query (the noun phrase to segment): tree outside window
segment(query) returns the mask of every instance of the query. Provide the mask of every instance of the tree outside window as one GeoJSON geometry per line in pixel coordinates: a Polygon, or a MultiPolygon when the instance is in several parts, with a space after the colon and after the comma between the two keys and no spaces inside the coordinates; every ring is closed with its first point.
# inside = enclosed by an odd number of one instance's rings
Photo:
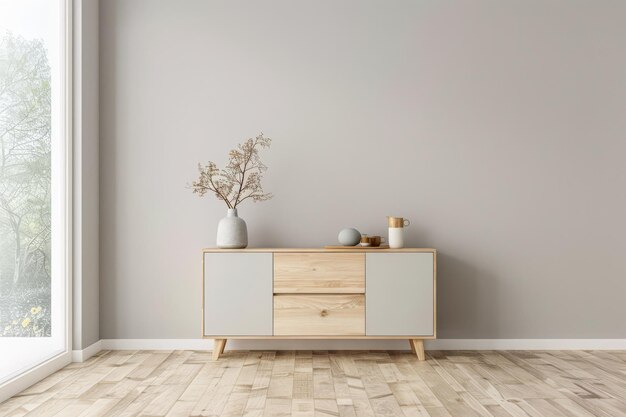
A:
{"type": "Polygon", "coordinates": [[[0,39],[0,337],[49,337],[51,333],[50,301],[51,273],[50,262],[51,218],[51,72],[45,46],[41,40],[28,40],[7,32],[0,39]]]}

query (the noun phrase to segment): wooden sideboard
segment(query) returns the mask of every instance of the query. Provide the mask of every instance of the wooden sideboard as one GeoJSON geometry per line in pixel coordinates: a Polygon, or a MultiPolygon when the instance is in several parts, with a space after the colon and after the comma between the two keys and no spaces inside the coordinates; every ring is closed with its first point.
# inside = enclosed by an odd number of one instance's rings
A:
{"type": "Polygon", "coordinates": [[[425,248],[381,249],[356,247],[348,249],[204,249],[203,254],[203,337],[216,339],[212,358],[217,359],[224,350],[227,339],[407,339],[412,350],[421,361],[425,359],[423,340],[436,338],[436,250],[425,248]]]}

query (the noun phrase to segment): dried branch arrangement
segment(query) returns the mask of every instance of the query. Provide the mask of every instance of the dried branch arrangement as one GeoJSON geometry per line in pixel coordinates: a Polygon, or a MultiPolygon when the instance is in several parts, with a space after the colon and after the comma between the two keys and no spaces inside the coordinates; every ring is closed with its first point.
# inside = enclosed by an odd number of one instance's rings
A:
{"type": "Polygon", "coordinates": [[[273,197],[271,193],[264,193],[261,183],[262,177],[267,168],[260,160],[259,150],[270,147],[272,139],[264,137],[262,133],[254,139],[251,138],[229,152],[229,162],[225,168],[219,169],[214,162],[209,161],[206,166],[198,165],[200,177],[190,185],[194,193],[203,196],[208,192],[212,193],[220,200],[224,201],[229,209],[234,209],[248,198],[256,202],[269,200],[273,197]]]}

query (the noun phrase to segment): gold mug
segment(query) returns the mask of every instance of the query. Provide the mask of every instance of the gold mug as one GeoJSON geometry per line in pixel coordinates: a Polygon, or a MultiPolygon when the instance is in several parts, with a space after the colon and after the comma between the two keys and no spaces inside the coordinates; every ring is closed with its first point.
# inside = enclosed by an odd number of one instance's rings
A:
{"type": "Polygon", "coordinates": [[[379,247],[381,244],[386,242],[386,240],[384,237],[378,236],[369,236],[369,238],[370,246],[375,247],[379,247]]]}
{"type": "Polygon", "coordinates": [[[407,219],[401,217],[397,217],[387,216],[388,220],[388,227],[391,228],[399,228],[406,227],[410,225],[410,221],[407,219]]]}

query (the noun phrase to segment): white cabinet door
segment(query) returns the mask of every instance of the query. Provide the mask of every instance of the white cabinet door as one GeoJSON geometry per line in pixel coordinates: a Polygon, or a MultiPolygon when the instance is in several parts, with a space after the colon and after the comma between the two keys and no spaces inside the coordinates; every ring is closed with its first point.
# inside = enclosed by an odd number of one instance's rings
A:
{"type": "Polygon", "coordinates": [[[366,336],[432,336],[434,331],[434,253],[366,253],[366,336]]]}
{"type": "Polygon", "coordinates": [[[271,336],[273,331],[273,270],[272,253],[204,253],[204,336],[271,336]]]}

